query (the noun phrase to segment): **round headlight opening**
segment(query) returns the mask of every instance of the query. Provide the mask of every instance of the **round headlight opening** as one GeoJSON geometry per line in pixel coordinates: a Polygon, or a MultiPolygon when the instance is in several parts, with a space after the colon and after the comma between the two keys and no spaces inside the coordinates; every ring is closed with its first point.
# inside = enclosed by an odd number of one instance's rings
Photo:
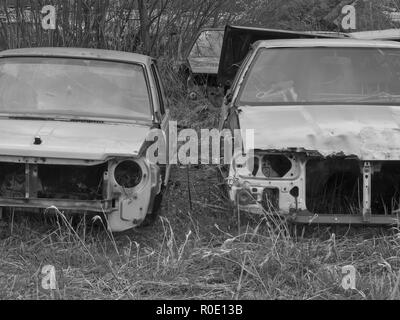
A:
{"type": "Polygon", "coordinates": [[[143,176],[142,170],[140,166],[137,162],[133,161],[123,161],[116,166],[114,173],[115,180],[117,184],[124,188],[130,189],[135,187],[139,185],[142,180],[143,176]]]}

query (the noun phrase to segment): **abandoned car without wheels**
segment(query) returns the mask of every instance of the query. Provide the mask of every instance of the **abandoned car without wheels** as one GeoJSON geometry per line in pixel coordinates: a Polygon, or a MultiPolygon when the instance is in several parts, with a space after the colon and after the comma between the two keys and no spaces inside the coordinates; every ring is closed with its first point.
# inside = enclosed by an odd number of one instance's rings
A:
{"type": "Polygon", "coordinates": [[[169,114],[155,61],[147,56],[115,51],[61,48],[35,48],[4,51],[0,53],[0,124],[2,139],[0,143],[0,207],[46,209],[50,207],[73,212],[91,212],[106,216],[110,231],[123,231],[142,224],[146,219],[155,215],[160,206],[163,185],[168,169],[149,162],[146,156],[146,138],[152,127],[162,128],[167,125],[169,114]]]}
{"type": "Polygon", "coordinates": [[[395,42],[347,39],[287,39],[256,42],[241,66],[225,99],[221,115],[220,129],[254,129],[254,155],[242,161],[233,160],[231,165],[225,169],[231,200],[236,202],[241,210],[256,213],[274,212],[279,215],[297,223],[360,224],[396,224],[400,206],[400,106],[400,84],[398,80],[400,72],[400,44],[395,42]]]}

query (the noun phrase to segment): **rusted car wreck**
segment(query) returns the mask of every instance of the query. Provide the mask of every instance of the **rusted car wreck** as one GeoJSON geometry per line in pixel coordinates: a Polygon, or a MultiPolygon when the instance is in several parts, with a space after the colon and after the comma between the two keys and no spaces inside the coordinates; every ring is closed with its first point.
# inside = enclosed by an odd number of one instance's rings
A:
{"type": "MultiPolygon", "coordinates": [[[[255,213],[275,213],[296,223],[361,224],[397,224],[400,210],[400,44],[396,42],[346,39],[286,39],[261,41],[255,43],[242,64],[225,99],[222,109],[220,129],[255,129],[255,155],[244,163],[234,162],[225,169],[231,199],[242,210],[255,213]]],[[[229,74],[229,61],[222,61],[222,78],[229,74]]]]}
{"type": "Polygon", "coordinates": [[[165,126],[168,121],[168,113],[155,61],[148,57],[129,53],[99,50],[60,48],[39,48],[5,51],[0,53],[0,187],[0,207],[46,209],[51,207],[78,213],[93,212],[106,217],[110,231],[123,231],[139,225],[146,219],[156,214],[159,210],[167,168],[150,163],[145,156],[145,139],[151,128],[165,126]]]}

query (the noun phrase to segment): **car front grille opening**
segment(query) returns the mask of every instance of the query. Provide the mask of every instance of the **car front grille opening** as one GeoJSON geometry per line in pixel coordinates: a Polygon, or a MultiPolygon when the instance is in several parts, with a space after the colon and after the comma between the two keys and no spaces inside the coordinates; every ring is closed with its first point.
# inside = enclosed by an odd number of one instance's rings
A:
{"type": "Polygon", "coordinates": [[[37,198],[54,199],[95,200],[103,200],[103,182],[104,172],[108,169],[106,164],[101,165],[88,167],[82,166],[49,165],[38,165],[38,175],[41,186],[37,194],[37,198]]]}
{"type": "Polygon", "coordinates": [[[363,184],[359,161],[355,160],[350,160],[342,158],[332,158],[324,160],[312,160],[307,163],[306,170],[306,205],[309,211],[318,214],[360,214],[362,210],[362,188],[363,184]]]}
{"type": "Polygon", "coordinates": [[[58,165],[29,165],[29,192],[27,192],[26,164],[0,163],[0,198],[17,199],[25,198],[29,194],[29,198],[46,199],[94,200],[103,200],[103,181],[104,173],[108,169],[107,163],[95,166],[80,166],[58,165]]]}
{"type": "Polygon", "coordinates": [[[372,214],[395,215],[400,214],[400,161],[394,161],[392,162],[383,162],[379,168],[375,169],[372,178],[372,193],[371,204],[372,214]]]}
{"type": "Polygon", "coordinates": [[[3,198],[25,198],[25,164],[4,163],[0,163],[0,196],[3,198]]]}

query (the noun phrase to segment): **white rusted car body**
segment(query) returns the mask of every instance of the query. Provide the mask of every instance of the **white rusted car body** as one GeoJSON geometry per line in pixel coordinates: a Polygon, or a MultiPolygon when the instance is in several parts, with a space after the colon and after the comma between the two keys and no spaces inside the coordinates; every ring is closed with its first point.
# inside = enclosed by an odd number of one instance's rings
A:
{"type": "Polygon", "coordinates": [[[298,223],[385,224],[396,224],[400,206],[400,44],[388,41],[371,41],[348,39],[295,39],[262,41],[256,43],[239,70],[222,108],[220,129],[249,129],[255,131],[254,156],[245,163],[233,163],[225,169],[231,198],[242,210],[255,213],[275,213],[298,223]]]}
{"type": "Polygon", "coordinates": [[[0,207],[28,208],[45,209],[55,206],[59,211],[78,212],[92,212],[106,217],[110,231],[123,231],[139,225],[150,215],[158,210],[163,184],[168,173],[168,167],[160,167],[145,158],[146,136],[153,127],[166,128],[169,113],[155,62],[152,58],[130,53],[102,50],[62,48],[34,48],[4,51],[0,55],[0,207]]]}

